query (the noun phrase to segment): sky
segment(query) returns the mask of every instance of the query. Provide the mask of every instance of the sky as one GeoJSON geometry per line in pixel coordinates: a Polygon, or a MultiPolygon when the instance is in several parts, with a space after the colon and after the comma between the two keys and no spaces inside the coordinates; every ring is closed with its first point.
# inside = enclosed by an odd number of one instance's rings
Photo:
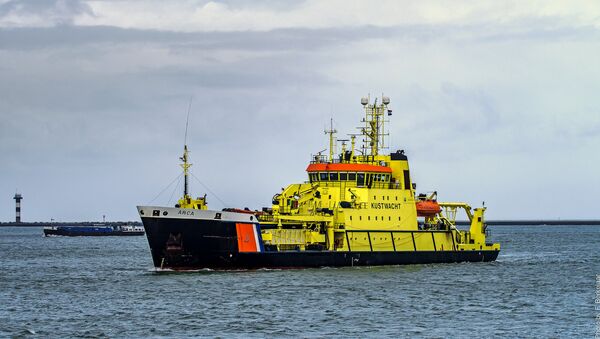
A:
{"type": "Polygon", "coordinates": [[[207,193],[209,208],[270,206],[271,197],[288,184],[305,181],[309,157],[329,145],[323,130],[332,118],[340,139],[355,131],[363,114],[360,97],[390,96],[389,149],[405,149],[419,193],[437,190],[440,201],[464,201],[479,207],[485,202],[487,219],[600,219],[595,201],[600,190],[600,1],[218,1],[168,1],[0,0],[0,221],[14,221],[14,192],[21,192],[23,221],[138,220],[135,205],[173,205],[181,192],[179,159],[183,149],[187,112],[191,100],[187,142],[193,167],[190,189],[197,197],[207,193]]]}

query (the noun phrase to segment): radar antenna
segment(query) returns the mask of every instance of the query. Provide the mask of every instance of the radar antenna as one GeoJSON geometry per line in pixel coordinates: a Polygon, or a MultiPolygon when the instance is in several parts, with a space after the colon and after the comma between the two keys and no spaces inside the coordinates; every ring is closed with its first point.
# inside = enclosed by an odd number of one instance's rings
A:
{"type": "Polygon", "coordinates": [[[377,97],[371,105],[370,101],[370,97],[364,97],[361,99],[361,103],[364,107],[365,111],[365,117],[362,121],[366,126],[359,128],[362,134],[365,136],[363,148],[366,149],[370,149],[370,156],[376,156],[379,154],[379,150],[386,148],[384,144],[384,137],[389,135],[385,133],[385,122],[390,122],[385,120],[386,113],[391,116],[391,110],[388,110],[388,105],[390,102],[390,98],[382,95],[381,100],[381,104],[378,104],[378,99],[377,97]]]}

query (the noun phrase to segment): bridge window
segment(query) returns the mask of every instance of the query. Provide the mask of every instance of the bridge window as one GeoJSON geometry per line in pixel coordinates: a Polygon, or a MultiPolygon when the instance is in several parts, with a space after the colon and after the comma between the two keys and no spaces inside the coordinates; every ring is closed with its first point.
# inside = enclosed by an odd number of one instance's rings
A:
{"type": "Polygon", "coordinates": [[[409,172],[408,170],[404,170],[403,172],[404,176],[404,185],[406,190],[407,190],[411,189],[410,180],[409,172]]]}
{"type": "Polygon", "coordinates": [[[365,180],[365,174],[363,173],[357,173],[357,186],[364,186],[365,180]]]}
{"type": "Polygon", "coordinates": [[[349,174],[345,172],[341,172],[339,175],[339,179],[340,181],[344,181],[347,180],[348,175],[349,174]]]}
{"type": "Polygon", "coordinates": [[[337,172],[333,172],[329,174],[330,178],[329,177],[330,181],[338,181],[338,174],[337,172]]]}
{"type": "Polygon", "coordinates": [[[319,177],[320,181],[328,181],[328,173],[319,173],[319,177]]]}
{"type": "Polygon", "coordinates": [[[348,180],[351,181],[356,181],[356,173],[348,173],[348,180]]]}

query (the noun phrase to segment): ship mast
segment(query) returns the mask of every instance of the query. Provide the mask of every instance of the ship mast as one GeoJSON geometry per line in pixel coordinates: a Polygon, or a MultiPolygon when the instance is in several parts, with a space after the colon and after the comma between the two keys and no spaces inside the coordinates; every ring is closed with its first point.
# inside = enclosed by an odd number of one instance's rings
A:
{"type": "Polygon", "coordinates": [[[189,197],[188,183],[188,179],[189,169],[192,165],[192,164],[188,162],[188,152],[187,145],[184,145],[184,151],[183,156],[179,158],[183,163],[179,165],[183,168],[184,174],[184,199],[189,197]]]}
{"type": "Polygon", "coordinates": [[[330,122],[330,129],[328,130],[324,130],[325,134],[329,134],[329,163],[333,163],[334,152],[335,138],[335,133],[337,133],[337,130],[333,129],[333,120],[331,117],[330,122]]]}
{"type": "Polygon", "coordinates": [[[361,103],[364,107],[365,111],[365,119],[362,120],[365,124],[365,127],[361,128],[361,132],[366,138],[364,148],[370,148],[370,156],[376,156],[379,154],[379,150],[384,148],[384,138],[386,135],[384,128],[386,110],[389,116],[392,111],[387,109],[387,106],[390,102],[389,97],[382,96],[382,103],[378,105],[377,97],[372,105],[370,102],[370,97],[364,97],[361,99],[361,103]]]}

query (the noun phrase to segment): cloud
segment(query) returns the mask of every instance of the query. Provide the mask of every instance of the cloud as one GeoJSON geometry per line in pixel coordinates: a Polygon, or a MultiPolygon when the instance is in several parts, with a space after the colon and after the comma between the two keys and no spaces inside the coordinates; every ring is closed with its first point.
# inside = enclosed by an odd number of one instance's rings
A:
{"type": "Polygon", "coordinates": [[[238,2],[196,1],[175,2],[149,1],[90,2],[90,5],[98,16],[84,16],[78,22],[83,25],[109,25],[121,27],[183,31],[230,31],[257,30],[261,31],[285,28],[317,28],[373,26],[386,27],[405,25],[437,25],[441,24],[466,25],[480,24],[493,22],[500,24],[512,21],[526,21],[532,18],[542,17],[557,20],[566,25],[593,25],[597,27],[599,22],[600,5],[593,1],[580,1],[566,5],[560,2],[534,1],[525,3],[518,1],[499,2],[493,1],[473,1],[453,4],[451,8],[443,1],[416,2],[412,1],[378,1],[376,5],[369,1],[312,1],[284,2],[278,6],[265,6],[265,2],[251,5],[242,5],[238,2]]]}
{"type": "Polygon", "coordinates": [[[0,4],[0,27],[51,27],[51,26],[72,24],[75,18],[82,15],[93,16],[93,12],[90,6],[83,1],[79,0],[9,0],[0,4]]]}
{"type": "Polygon", "coordinates": [[[266,31],[289,28],[308,28],[312,29],[362,27],[368,26],[385,27],[427,25],[478,26],[487,25],[505,25],[512,22],[528,23],[532,20],[545,20],[563,27],[600,27],[600,5],[595,1],[572,1],[567,4],[563,2],[535,1],[524,2],[520,1],[467,1],[453,4],[450,9],[444,1],[378,1],[376,5],[366,0],[349,2],[340,0],[326,1],[257,1],[253,2],[192,0],[176,1],[132,1],[126,0],[110,1],[59,0],[47,1],[39,0],[33,1],[9,0],[0,5],[0,27],[47,27],[68,24],[83,26],[107,26],[125,28],[187,32],[244,31],[266,31]]]}

